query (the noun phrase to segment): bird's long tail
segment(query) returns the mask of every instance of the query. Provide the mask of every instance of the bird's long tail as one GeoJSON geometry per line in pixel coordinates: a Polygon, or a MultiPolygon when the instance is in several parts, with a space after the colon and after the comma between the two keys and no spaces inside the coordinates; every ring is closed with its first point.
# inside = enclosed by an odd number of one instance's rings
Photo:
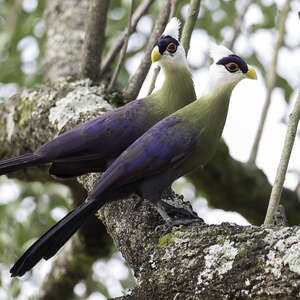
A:
{"type": "Polygon", "coordinates": [[[17,261],[11,269],[10,272],[12,277],[18,276],[22,276],[26,272],[36,265],[39,260],[43,258],[47,260],[56,254],[57,252],[70,238],[90,216],[97,212],[97,210],[105,203],[98,199],[96,200],[94,199],[87,202],[82,203],[81,205],[74,209],[70,212],[62,219],[51,228],[44,234],[29,248],[26,251],[17,261]]]}
{"type": "Polygon", "coordinates": [[[0,175],[1,175],[27,167],[35,165],[37,165],[40,163],[44,163],[48,161],[43,156],[36,154],[32,153],[28,153],[23,155],[8,159],[0,161],[0,175]]]}

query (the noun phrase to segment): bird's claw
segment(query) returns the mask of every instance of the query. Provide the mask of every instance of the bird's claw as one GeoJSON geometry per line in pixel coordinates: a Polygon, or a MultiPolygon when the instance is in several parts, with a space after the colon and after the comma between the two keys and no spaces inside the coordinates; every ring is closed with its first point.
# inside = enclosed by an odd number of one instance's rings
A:
{"type": "Polygon", "coordinates": [[[164,202],[163,204],[168,211],[169,213],[174,214],[179,214],[184,216],[188,218],[195,219],[199,219],[198,215],[191,209],[189,208],[181,208],[175,207],[171,205],[167,204],[169,203],[164,202]]]}
{"type": "Polygon", "coordinates": [[[134,204],[133,207],[133,211],[136,211],[139,207],[140,209],[140,205],[141,206],[144,199],[141,197],[137,195],[134,196],[138,199],[137,200],[134,204]]]}
{"type": "Polygon", "coordinates": [[[198,217],[197,218],[191,219],[171,219],[166,222],[168,223],[166,223],[169,228],[171,228],[175,226],[183,225],[187,225],[192,223],[199,222],[204,223],[204,220],[202,218],[198,217]]]}

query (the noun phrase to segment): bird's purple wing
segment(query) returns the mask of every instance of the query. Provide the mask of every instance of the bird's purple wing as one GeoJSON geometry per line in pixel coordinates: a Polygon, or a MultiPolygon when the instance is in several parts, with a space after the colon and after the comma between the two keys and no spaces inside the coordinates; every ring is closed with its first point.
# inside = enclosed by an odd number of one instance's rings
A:
{"type": "Polygon", "coordinates": [[[173,116],[165,119],[156,124],[122,153],[113,163],[100,178],[94,189],[92,197],[102,192],[113,185],[119,186],[140,180],[141,178],[153,175],[171,167],[175,167],[182,163],[193,151],[196,145],[196,136],[193,130],[187,130],[188,124],[177,117],[173,116]]]}

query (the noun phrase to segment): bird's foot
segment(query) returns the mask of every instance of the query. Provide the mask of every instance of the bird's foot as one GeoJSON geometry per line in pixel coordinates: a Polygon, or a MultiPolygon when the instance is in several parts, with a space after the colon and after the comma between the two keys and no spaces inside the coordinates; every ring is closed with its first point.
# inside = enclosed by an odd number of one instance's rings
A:
{"type": "Polygon", "coordinates": [[[195,222],[199,222],[204,223],[203,219],[197,216],[196,213],[188,209],[182,208],[177,208],[162,201],[160,201],[154,204],[157,210],[161,216],[165,221],[168,227],[171,228],[174,226],[185,225],[190,224],[195,222]],[[176,213],[180,213],[182,215],[187,216],[187,218],[171,218],[165,209],[169,209],[176,212],[176,213]]]}
{"type": "Polygon", "coordinates": [[[169,213],[174,215],[177,214],[184,216],[188,218],[195,219],[199,219],[199,218],[196,212],[195,212],[190,208],[189,207],[185,208],[179,208],[171,205],[165,202],[161,202],[163,203],[163,205],[168,212],[169,213]]]}
{"type": "Polygon", "coordinates": [[[170,218],[166,223],[169,228],[171,228],[175,226],[186,225],[197,222],[204,223],[204,220],[202,218],[198,217],[197,218],[191,219],[192,218],[186,219],[183,218],[179,219],[172,219],[170,218]]]}
{"type": "Polygon", "coordinates": [[[136,194],[134,194],[134,199],[135,197],[137,201],[136,202],[133,206],[133,211],[136,211],[141,206],[143,201],[144,201],[144,198],[136,194]]]}

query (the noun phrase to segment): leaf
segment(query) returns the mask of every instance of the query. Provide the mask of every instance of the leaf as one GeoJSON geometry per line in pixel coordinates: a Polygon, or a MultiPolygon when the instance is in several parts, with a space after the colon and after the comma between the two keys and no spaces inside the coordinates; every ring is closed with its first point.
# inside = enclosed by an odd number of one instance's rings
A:
{"type": "Polygon", "coordinates": [[[293,92],[293,88],[290,85],[288,81],[284,78],[278,75],[277,74],[276,82],[276,86],[282,88],[284,92],[285,100],[288,104],[290,101],[290,99],[293,92]]]}

